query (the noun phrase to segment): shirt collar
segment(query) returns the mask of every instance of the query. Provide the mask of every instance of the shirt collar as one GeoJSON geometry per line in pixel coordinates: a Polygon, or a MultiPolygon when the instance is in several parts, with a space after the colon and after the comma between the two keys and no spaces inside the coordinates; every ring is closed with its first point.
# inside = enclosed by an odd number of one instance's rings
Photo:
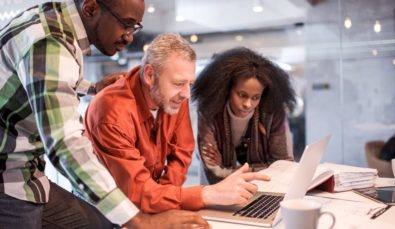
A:
{"type": "MultiPolygon", "coordinates": [[[[130,71],[128,76],[126,77],[129,77],[130,87],[134,96],[139,110],[139,114],[142,122],[144,122],[150,119],[151,117],[153,120],[153,116],[151,113],[144,96],[141,79],[140,78],[140,72],[141,66],[137,66],[130,71]]],[[[159,111],[158,114],[159,116],[159,111]]]]}
{"type": "Polygon", "coordinates": [[[87,34],[83,23],[76,6],[73,0],[69,0],[71,1],[66,1],[62,3],[62,10],[67,13],[65,13],[65,19],[67,22],[72,28],[72,32],[78,43],[84,55],[89,55],[91,54],[91,50],[87,34]]]}

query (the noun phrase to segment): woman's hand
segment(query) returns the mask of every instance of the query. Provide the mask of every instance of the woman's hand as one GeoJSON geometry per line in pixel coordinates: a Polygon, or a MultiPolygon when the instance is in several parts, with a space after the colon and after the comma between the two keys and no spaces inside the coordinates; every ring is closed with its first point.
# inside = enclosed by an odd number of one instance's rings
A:
{"type": "Polygon", "coordinates": [[[201,152],[205,163],[210,166],[219,166],[222,168],[223,168],[222,161],[222,157],[218,150],[210,143],[207,144],[201,147],[201,152]]]}

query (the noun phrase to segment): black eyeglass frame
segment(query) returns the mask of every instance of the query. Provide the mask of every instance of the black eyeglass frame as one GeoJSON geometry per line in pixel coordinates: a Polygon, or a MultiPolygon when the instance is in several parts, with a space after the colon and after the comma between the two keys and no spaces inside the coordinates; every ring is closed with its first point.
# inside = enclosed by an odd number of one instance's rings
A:
{"type": "Polygon", "coordinates": [[[135,34],[139,32],[143,27],[144,26],[140,23],[139,22],[135,23],[132,26],[131,24],[124,21],[119,15],[112,11],[110,7],[105,4],[102,0],[96,0],[97,3],[101,6],[105,8],[113,17],[117,19],[117,20],[124,28],[127,34],[135,34]]]}

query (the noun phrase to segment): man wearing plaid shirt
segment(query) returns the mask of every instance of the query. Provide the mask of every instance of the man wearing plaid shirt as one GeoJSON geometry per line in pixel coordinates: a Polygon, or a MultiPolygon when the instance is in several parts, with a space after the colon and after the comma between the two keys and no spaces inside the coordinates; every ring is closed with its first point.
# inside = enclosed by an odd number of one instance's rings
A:
{"type": "Polygon", "coordinates": [[[79,103],[78,93],[94,92],[111,81],[104,81],[96,85],[91,84],[83,79],[83,55],[90,54],[90,43],[106,55],[112,55],[126,47],[133,39],[133,34],[142,28],[140,23],[144,13],[144,0],[76,0],[72,2],[56,3],[52,2],[33,7],[23,12],[8,23],[0,32],[0,228],[29,228],[54,227],[73,228],[77,227],[106,228],[118,225],[152,228],[156,226],[161,228],[192,227],[205,227],[209,225],[195,213],[180,211],[172,211],[150,216],[141,213],[117,187],[109,172],[100,164],[92,152],[92,146],[88,139],[82,135],[83,128],[77,108],[79,103]],[[48,180],[44,173],[45,165],[44,154],[46,154],[55,167],[70,180],[73,185],[92,203],[93,207],[76,198],[48,180]]]}

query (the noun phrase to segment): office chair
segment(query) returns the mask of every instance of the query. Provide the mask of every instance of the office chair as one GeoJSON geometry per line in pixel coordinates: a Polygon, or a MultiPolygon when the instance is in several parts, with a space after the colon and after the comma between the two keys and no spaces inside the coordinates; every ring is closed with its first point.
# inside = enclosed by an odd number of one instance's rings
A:
{"type": "Polygon", "coordinates": [[[385,143],[384,141],[370,141],[365,144],[365,152],[368,165],[368,167],[377,169],[378,171],[378,176],[381,177],[389,177],[393,179],[394,175],[392,171],[391,162],[389,161],[383,160],[379,158],[380,153],[385,143]]]}

